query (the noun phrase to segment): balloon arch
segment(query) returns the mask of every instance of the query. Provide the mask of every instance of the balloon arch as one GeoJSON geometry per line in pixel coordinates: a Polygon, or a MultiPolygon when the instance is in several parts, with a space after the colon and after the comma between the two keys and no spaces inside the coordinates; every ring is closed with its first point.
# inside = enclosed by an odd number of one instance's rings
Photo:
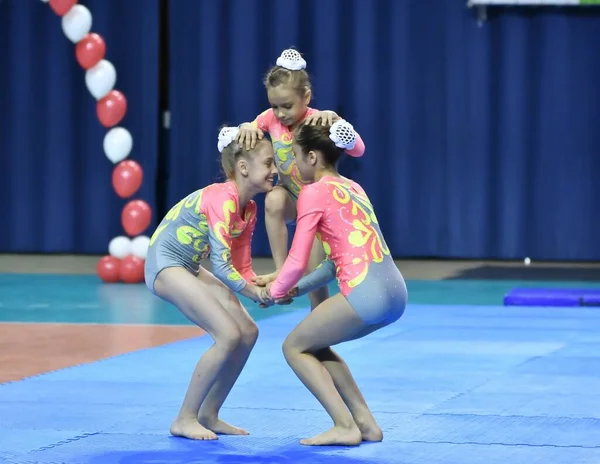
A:
{"type": "MultiPolygon", "coordinates": [[[[104,138],[103,147],[106,156],[115,165],[112,175],[112,186],[120,198],[128,198],[134,195],[142,185],[143,173],[141,166],[135,161],[125,159],[130,155],[133,145],[133,138],[127,129],[118,125],[123,119],[127,110],[127,101],[122,92],[114,89],[116,81],[116,70],[112,63],[105,59],[106,47],[104,40],[99,34],[91,32],[92,18],[90,11],[76,0],[40,0],[48,4],[54,12],[61,17],[63,33],[75,46],[75,53],[78,63],[85,71],[85,82],[90,93],[97,101],[96,112],[101,125],[109,129],[104,138]]],[[[121,221],[126,234],[112,239],[108,246],[109,254],[101,258],[97,264],[96,271],[101,280],[108,283],[122,282],[127,283],[141,283],[144,279],[144,264],[149,243],[149,238],[142,234],[151,224],[152,210],[144,200],[130,200],[122,210],[121,221]]]]}

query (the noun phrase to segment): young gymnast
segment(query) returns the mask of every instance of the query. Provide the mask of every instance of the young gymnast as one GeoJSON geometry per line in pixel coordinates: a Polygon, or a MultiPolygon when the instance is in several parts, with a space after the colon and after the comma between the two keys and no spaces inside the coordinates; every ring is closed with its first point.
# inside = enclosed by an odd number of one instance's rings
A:
{"type": "Polygon", "coordinates": [[[343,151],[355,146],[357,135],[349,123],[341,120],[329,127],[302,125],[295,133],[293,146],[297,165],[303,179],[313,183],[302,188],[297,204],[298,213],[296,230],[290,252],[276,280],[267,286],[271,296],[276,302],[309,292],[326,284],[337,276],[341,292],[328,299],[313,310],[287,337],[283,346],[285,358],[298,377],[324,407],[334,421],[334,428],[300,442],[306,445],[356,445],[363,441],[381,441],[383,435],[345,363],[329,346],[363,337],[398,320],[402,316],[407,300],[407,291],[403,277],[391,257],[370,201],[363,189],[356,183],[339,175],[336,165],[343,151]],[[328,256],[326,260],[313,272],[301,279],[307,265],[313,241],[316,235],[320,236],[328,256]]]}
{"type": "MultiPolygon", "coordinates": [[[[248,149],[264,137],[265,132],[270,134],[276,155],[275,160],[278,171],[278,184],[265,198],[265,223],[276,271],[271,274],[257,277],[256,283],[263,286],[274,280],[284,263],[288,248],[288,232],[286,224],[293,224],[296,218],[296,201],[304,182],[297,167],[292,147],[293,131],[299,124],[320,124],[329,126],[340,118],[334,111],[319,111],[309,107],[312,95],[310,79],[306,71],[306,62],[297,50],[291,49],[283,50],[275,65],[267,74],[264,82],[271,108],[263,112],[251,123],[241,124],[237,141],[248,149]]],[[[312,251],[308,269],[313,270],[325,257],[322,244],[316,240],[312,251]]],[[[327,286],[309,293],[312,309],[328,298],[327,286]]],[[[363,155],[366,147],[358,135],[355,146],[345,152],[351,156],[358,157],[363,155]]]]}
{"type": "Polygon", "coordinates": [[[272,145],[266,141],[259,141],[253,149],[247,150],[235,142],[238,128],[223,128],[219,135],[218,148],[221,153],[222,165],[228,178],[226,182],[213,184],[189,194],[170,210],[159,225],[151,238],[145,265],[145,280],[148,287],[154,294],[174,305],[189,319],[209,334],[215,342],[200,359],[195,368],[179,414],[172,424],[170,431],[173,435],[198,440],[215,440],[218,434],[249,434],[244,430],[219,420],[218,413],[243,368],[257,339],[258,328],[234,293],[238,293],[263,304],[268,298],[265,289],[250,283],[255,276],[252,269],[251,252],[251,241],[256,222],[257,208],[252,198],[257,194],[271,190],[276,172],[272,145]],[[200,266],[200,260],[210,256],[213,274],[200,266]]]}

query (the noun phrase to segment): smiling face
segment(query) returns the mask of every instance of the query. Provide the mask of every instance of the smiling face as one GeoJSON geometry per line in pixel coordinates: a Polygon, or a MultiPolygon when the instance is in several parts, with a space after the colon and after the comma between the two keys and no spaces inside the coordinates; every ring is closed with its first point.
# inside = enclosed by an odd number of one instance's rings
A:
{"type": "Polygon", "coordinates": [[[240,166],[240,170],[246,173],[247,180],[253,189],[260,192],[267,192],[272,190],[274,178],[277,172],[275,164],[273,148],[270,141],[263,139],[257,143],[254,149],[250,151],[246,160],[240,160],[246,163],[245,167],[240,166]]]}
{"type": "Polygon", "coordinates": [[[267,95],[275,116],[282,124],[289,127],[298,123],[306,112],[310,99],[310,90],[307,90],[303,96],[293,87],[285,84],[281,84],[275,87],[269,87],[267,90],[267,95]]]}

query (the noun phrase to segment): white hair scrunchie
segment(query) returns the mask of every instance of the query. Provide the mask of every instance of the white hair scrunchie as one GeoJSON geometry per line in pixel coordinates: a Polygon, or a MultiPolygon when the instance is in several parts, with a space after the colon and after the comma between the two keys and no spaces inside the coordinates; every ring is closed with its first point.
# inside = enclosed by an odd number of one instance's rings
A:
{"type": "Polygon", "coordinates": [[[239,131],[239,127],[225,127],[220,130],[218,137],[218,149],[220,153],[230,144],[235,140],[237,136],[239,131]]]}
{"type": "Polygon", "coordinates": [[[307,64],[306,62],[298,51],[293,49],[286,49],[281,53],[280,57],[276,60],[276,65],[284,68],[289,70],[296,71],[300,70],[305,69],[307,64]]]}
{"type": "Polygon", "coordinates": [[[339,149],[349,150],[353,149],[356,143],[357,135],[352,125],[348,122],[342,119],[340,119],[333,124],[330,129],[330,138],[335,144],[339,149]]]}

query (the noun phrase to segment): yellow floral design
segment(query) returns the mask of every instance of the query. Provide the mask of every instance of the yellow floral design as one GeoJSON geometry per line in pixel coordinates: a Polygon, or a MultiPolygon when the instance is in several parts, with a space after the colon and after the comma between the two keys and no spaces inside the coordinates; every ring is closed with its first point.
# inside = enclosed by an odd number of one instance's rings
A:
{"type": "Polygon", "coordinates": [[[353,247],[357,254],[352,260],[352,264],[356,269],[351,273],[355,276],[347,283],[350,288],[356,287],[365,279],[371,262],[382,262],[385,256],[391,255],[384,241],[379,228],[372,204],[366,196],[350,190],[348,183],[341,181],[327,181],[326,183],[334,187],[333,198],[343,206],[340,212],[342,219],[351,229],[348,235],[348,241],[353,247]]]}

